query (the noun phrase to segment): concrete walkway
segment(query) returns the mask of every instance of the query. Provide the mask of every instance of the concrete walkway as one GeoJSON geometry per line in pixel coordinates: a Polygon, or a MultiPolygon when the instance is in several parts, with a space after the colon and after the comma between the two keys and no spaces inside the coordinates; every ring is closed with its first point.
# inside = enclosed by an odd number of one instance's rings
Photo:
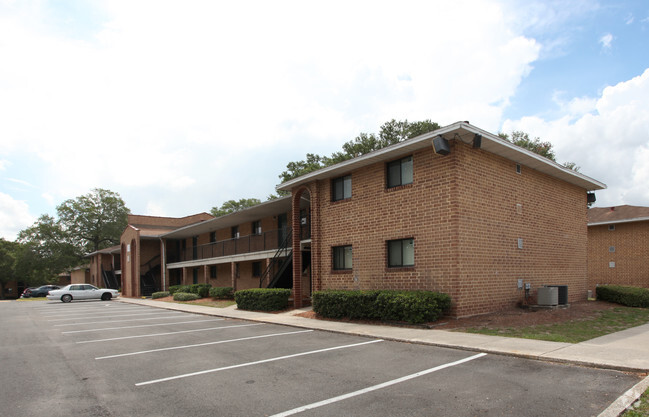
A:
{"type": "Polygon", "coordinates": [[[533,359],[575,364],[586,366],[637,372],[649,372],[649,324],[643,325],[576,344],[553,342],[465,333],[446,330],[420,329],[385,325],[361,324],[304,318],[295,315],[311,309],[293,310],[278,314],[238,310],[235,305],[225,308],[218,308],[189,304],[181,304],[144,299],[120,298],[117,301],[185,312],[277,324],[377,338],[496,354],[500,354],[533,359]]]}

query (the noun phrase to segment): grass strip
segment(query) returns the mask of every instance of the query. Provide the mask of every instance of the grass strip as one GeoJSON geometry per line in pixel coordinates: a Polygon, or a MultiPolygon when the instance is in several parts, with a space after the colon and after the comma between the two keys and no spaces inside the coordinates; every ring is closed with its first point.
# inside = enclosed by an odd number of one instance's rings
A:
{"type": "Polygon", "coordinates": [[[644,324],[649,323],[649,309],[626,307],[617,307],[612,309],[599,312],[592,318],[568,321],[561,323],[537,325],[517,328],[513,327],[496,328],[487,326],[470,328],[463,330],[467,332],[490,335],[570,343],[577,343],[644,324]]]}

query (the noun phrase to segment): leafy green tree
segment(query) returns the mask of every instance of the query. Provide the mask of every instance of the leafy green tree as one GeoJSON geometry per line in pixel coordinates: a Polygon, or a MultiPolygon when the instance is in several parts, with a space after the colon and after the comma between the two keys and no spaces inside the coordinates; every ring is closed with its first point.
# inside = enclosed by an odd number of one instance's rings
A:
{"type": "Polygon", "coordinates": [[[54,218],[48,215],[42,215],[32,226],[19,233],[18,240],[21,244],[16,253],[16,274],[21,277],[21,281],[34,285],[38,285],[55,280],[58,274],[74,266],[79,265],[84,254],[82,249],[73,244],[69,235],[54,218]]]}
{"type": "Polygon", "coordinates": [[[57,212],[61,226],[68,234],[72,242],[79,248],[88,253],[119,244],[121,235],[128,223],[128,215],[130,211],[125,205],[119,194],[106,189],[96,188],[89,193],[74,199],[67,200],[57,207],[57,212]]]}
{"type": "Polygon", "coordinates": [[[498,136],[518,146],[522,147],[547,158],[553,161],[556,161],[553,146],[550,142],[541,141],[538,137],[531,139],[528,133],[521,131],[512,131],[511,136],[502,132],[498,134],[498,136]]]}
{"type": "Polygon", "coordinates": [[[252,198],[243,198],[237,201],[233,200],[229,200],[225,202],[219,207],[213,207],[211,210],[211,214],[217,217],[223,216],[232,213],[239,211],[246,208],[252,207],[261,203],[260,199],[252,198]]]}
{"type": "Polygon", "coordinates": [[[407,120],[399,121],[393,119],[381,126],[378,134],[370,133],[360,133],[356,138],[343,144],[342,151],[334,152],[330,157],[307,153],[305,160],[287,163],[287,169],[278,176],[282,183],[316,170],[350,159],[366,154],[440,128],[439,124],[427,120],[415,122],[408,122],[407,120]]]}
{"type": "Polygon", "coordinates": [[[16,280],[15,266],[16,264],[16,252],[19,246],[17,242],[8,241],[3,238],[0,238],[0,299],[4,299],[5,286],[8,282],[16,280]]]}
{"type": "Polygon", "coordinates": [[[577,172],[579,172],[581,167],[577,166],[575,162],[564,162],[562,165],[567,168],[577,172]]]}

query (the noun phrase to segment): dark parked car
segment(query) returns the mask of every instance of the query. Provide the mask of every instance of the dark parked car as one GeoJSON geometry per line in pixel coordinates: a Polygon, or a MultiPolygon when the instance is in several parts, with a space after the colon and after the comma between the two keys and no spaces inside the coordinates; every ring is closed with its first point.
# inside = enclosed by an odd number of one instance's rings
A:
{"type": "Polygon", "coordinates": [[[32,290],[29,296],[29,297],[34,298],[39,297],[43,297],[47,296],[48,292],[51,290],[55,290],[60,289],[60,287],[55,285],[45,285],[43,286],[42,286],[32,290]]]}
{"type": "Polygon", "coordinates": [[[21,295],[21,298],[28,298],[31,296],[31,292],[37,288],[34,287],[28,287],[27,289],[26,287],[21,295]]]}

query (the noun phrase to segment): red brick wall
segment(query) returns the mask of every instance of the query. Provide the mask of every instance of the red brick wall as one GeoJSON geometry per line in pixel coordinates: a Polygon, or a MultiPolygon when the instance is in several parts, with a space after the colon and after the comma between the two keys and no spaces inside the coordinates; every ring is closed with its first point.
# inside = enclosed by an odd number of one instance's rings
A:
{"type": "Polygon", "coordinates": [[[463,316],[495,311],[522,301],[524,292],[516,287],[519,278],[531,284],[533,289],[545,284],[564,284],[569,286],[569,300],[573,301],[586,298],[586,191],[523,166],[521,174],[516,173],[516,163],[457,142],[451,142],[452,148],[450,156],[438,156],[430,148],[413,153],[414,183],[389,190],[385,188],[385,163],[378,163],[352,172],[352,199],[332,203],[329,179],[314,184],[321,203],[317,206],[320,220],[312,226],[314,289],[422,289],[446,292],[454,299],[454,315],[463,316]],[[415,238],[415,267],[401,269],[387,268],[386,240],[415,238]],[[345,272],[332,271],[332,247],[351,244],[353,248],[353,270],[345,272]],[[518,238],[523,238],[523,249],[517,249],[518,238]]]}
{"type": "Polygon", "coordinates": [[[131,227],[127,227],[121,236],[121,242],[124,246],[124,252],[122,258],[122,294],[127,297],[137,297],[139,294],[139,277],[133,277],[132,271],[134,268],[134,264],[139,271],[139,247],[139,234],[137,230],[131,227]],[[132,244],[134,240],[136,243],[135,252],[132,244]],[[129,253],[127,250],[128,245],[131,245],[131,250],[129,253]]]}
{"type": "Polygon", "coordinates": [[[592,290],[595,296],[595,289],[598,284],[611,284],[633,286],[649,288],[649,221],[635,222],[615,224],[615,230],[609,232],[608,225],[588,226],[588,288],[592,290]],[[611,246],[615,246],[615,252],[608,251],[611,246]],[[615,267],[611,268],[608,262],[615,262],[615,267]]]}
{"type": "Polygon", "coordinates": [[[459,205],[457,213],[460,218],[458,257],[460,271],[456,298],[467,301],[457,307],[458,316],[478,314],[511,306],[524,299],[524,292],[517,289],[517,279],[531,284],[533,296],[541,285],[567,285],[569,302],[586,299],[587,253],[587,207],[585,190],[523,166],[519,175],[516,170],[516,163],[481,150],[475,150],[466,145],[456,145],[453,150],[458,156],[457,173],[459,205]],[[518,248],[518,238],[522,239],[523,249],[518,248]]]}

